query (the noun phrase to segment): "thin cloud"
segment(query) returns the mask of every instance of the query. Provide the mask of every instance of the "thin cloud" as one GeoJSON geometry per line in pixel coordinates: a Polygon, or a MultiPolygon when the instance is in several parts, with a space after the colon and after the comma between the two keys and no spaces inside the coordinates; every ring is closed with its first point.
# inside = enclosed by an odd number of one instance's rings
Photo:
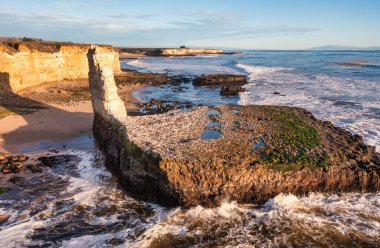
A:
{"type": "Polygon", "coordinates": [[[245,17],[233,12],[221,12],[203,11],[205,12],[190,13],[183,15],[180,13],[166,13],[155,14],[155,13],[139,15],[118,14],[101,16],[95,19],[71,15],[67,15],[56,13],[20,13],[0,12],[0,35],[7,36],[28,36],[39,37],[47,39],[71,40],[81,42],[97,42],[104,43],[119,44],[124,41],[124,45],[133,44],[150,44],[153,46],[156,44],[167,44],[188,43],[214,40],[218,41],[223,40],[252,39],[260,37],[289,36],[296,36],[305,34],[319,30],[311,27],[293,27],[285,25],[267,26],[256,26],[247,22],[245,17]],[[161,19],[161,15],[166,17],[161,19]]]}

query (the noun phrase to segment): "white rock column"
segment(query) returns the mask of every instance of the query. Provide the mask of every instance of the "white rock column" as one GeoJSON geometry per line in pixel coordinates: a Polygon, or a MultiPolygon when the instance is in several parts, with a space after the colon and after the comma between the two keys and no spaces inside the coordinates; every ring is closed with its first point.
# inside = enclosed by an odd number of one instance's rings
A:
{"type": "Polygon", "coordinates": [[[92,95],[92,102],[94,113],[99,115],[107,119],[112,117],[123,122],[127,116],[126,109],[123,102],[117,94],[117,88],[114,79],[113,69],[114,57],[113,52],[106,48],[104,48],[94,45],[92,45],[88,52],[89,72],[89,84],[92,95]]]}

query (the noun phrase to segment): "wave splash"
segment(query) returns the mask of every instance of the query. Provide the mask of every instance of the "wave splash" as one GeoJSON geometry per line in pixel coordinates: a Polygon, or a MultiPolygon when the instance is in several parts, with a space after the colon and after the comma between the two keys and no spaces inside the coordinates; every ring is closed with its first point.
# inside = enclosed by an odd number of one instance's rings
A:
{"type": "Polygon", "coordinates": [[[240,94],[240,99],[239,104],[245,105],[252,104],[275,105],[281,105],[301,107],[311,111],[317,118],[330,121],[335,125],[342,127],[356,134],[363,136],[367,144],[376,146],[376,150],[380,152],[380,97],[378,87],[379,83],[360,79],[344,78],[336,77],[320,73],[307,73],[298,71],[291,68],[275,67],[258,67],[241,64],[237,64],[237,67],[244,69],[249,76],[250,83],[245,86],[246,92],[240,94]]]}
{"type": "Polygon", "coordinates": [[[378,236],[380,229],[379,222],[380,194],[350,194],[325,196],[321,194],[312,194],[307,197],[297,197],[293,195],[280,194],[262,206],[254,205],[240,205],[235,202],[223,203],[220,207],[208,209],[199,206],[188,210],[176,210],[164,220],[151,227],[142,235],[135,247],[159,247],[165,245],[185,244],[189,246],[196,245],[233,247],[345,247],[355,242],[360,246],[375,246],[380,240],[378,236]]]}
{"type": "Polygon", "coordinates": [[[103,162],[95,152],[70,152],[82,158],[76,169],[69,168],[70,174],[60,170],[59,174],[52,170],[49,174],[68,183],[64,191],[53,191],[40,202],[40,198],[22,203],[10,200],[0,200],[0,214],[8,214],[12,216],[0,228],[0,247],[26,247],[37,245],[60,247],[174,247],[178,245],[185,247],[203,246],[234,247],[277,247],[281,246],[310,247],[344,247],[353,243],[359,246],[374,247],[380,242],[380,194],[349,194],[333,195],[311,194],[305,197],[281,194],[261,205],[244,205],[233,202],[226,202],[215,208],[207,208],[199,206],[185,210],[180,208],[168,209],[131,198],[122,189],[117,186],[116,181],[105,168],[103,162]]]}

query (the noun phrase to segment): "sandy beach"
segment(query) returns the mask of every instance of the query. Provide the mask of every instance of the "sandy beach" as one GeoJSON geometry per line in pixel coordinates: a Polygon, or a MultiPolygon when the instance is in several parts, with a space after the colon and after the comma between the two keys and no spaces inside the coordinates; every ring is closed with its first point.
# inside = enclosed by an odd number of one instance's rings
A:
{"type": "MultiPolygon", "coordinates": [[[[92,148],[94,144],[92,138],[93,111],[91,102],[89,96],[88,81],[85,79],[81,80],[68,80],[60,82],[55,82],[47,83],[33,87],[27,88],[19,92],[8,94],[4,92],[0,94],[0,104],[1,112],[6,117],[0,118],[0,152],[20,153],[44,150],[66,148],[92,148]]],[[[134,104],[141,101],[132,96],[132,92],[146,86],[145,84],[133,84],[129,85],[119,85],[118,90],[128,112],[134,112],[138,109],[134,104]]]]}
{"type": "Polygon", "coordinates": [[[39,110],[31,114],[15,115],[11,115],[4,118],[0,119],[0,152],[7,152],[16,153],[36,150],[40,149],[61,148],[67,145],[69,140],[79,137],[84,136],[91,138],[91,132],[93,116],[92,106],[90,101],[82,101],[70,106],[66,106],[57,104],[49,104],[48,108],[39,110]]]}

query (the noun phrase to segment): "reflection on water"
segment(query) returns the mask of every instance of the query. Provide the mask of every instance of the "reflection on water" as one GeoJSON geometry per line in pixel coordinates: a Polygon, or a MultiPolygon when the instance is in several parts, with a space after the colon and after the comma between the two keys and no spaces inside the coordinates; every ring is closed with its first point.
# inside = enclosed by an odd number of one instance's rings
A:
{"type": "Polygon", "coordinates": [[[222,132],[218,130],[204,130],[201,135],[201,139],[203,140],[214,139],[218,139],[222,134],[222,132]]]}

